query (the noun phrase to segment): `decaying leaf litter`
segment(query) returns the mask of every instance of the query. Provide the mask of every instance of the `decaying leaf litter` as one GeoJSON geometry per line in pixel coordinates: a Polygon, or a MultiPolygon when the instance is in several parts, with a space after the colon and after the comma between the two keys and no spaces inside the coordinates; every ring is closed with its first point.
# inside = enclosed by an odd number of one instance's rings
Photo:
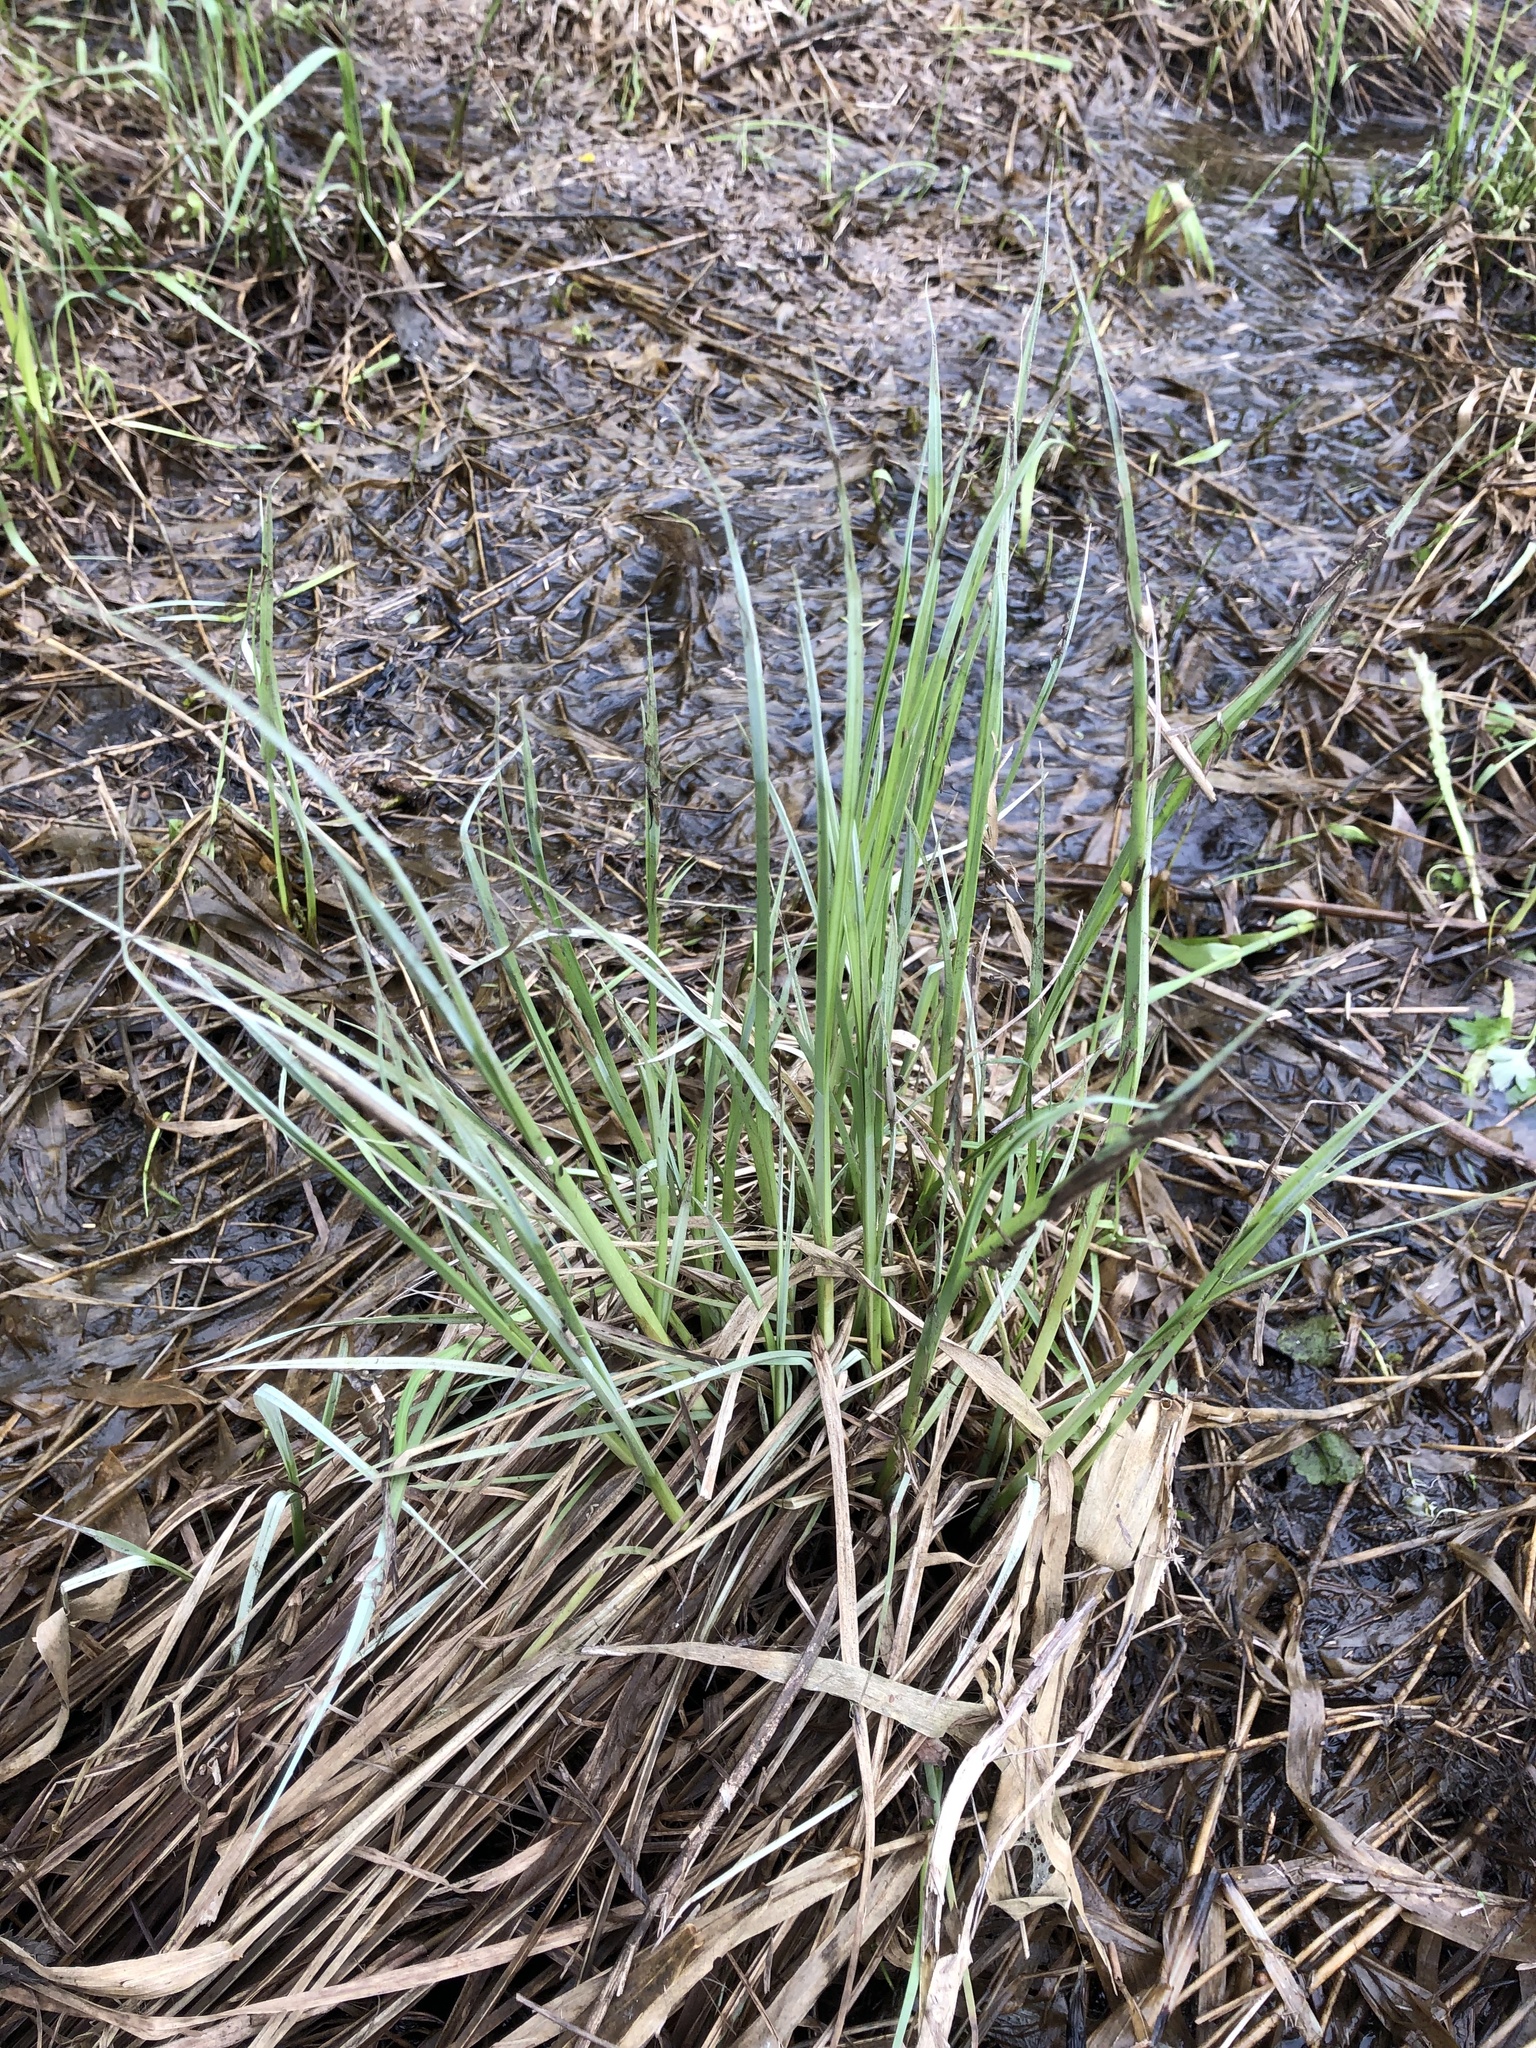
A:
{"type": "Polygon", "coordinates": [[[1377,124],[1454,90],[1494,25],[1361,14],[1097,21],[886,11],[847,16],[496,20],[470,78],[474,23],[233,19],[149,52],[121,23],[11,28],[8,46],[12,546],[5,820],[7,976],[7,1998],[18,2026],[156,2039],[565,2039],[1525,2039],[1531,1559],[1521,1466],[1532,1415],[1524,1067],[1531,1025],[1528,357],[1514,144],[1377,124]],[[1407,202],[1425,154],[1478,202],[1441,218],[1407,202]],[[1230,738],[1211,721],[1271,669],[1230,738]]]}

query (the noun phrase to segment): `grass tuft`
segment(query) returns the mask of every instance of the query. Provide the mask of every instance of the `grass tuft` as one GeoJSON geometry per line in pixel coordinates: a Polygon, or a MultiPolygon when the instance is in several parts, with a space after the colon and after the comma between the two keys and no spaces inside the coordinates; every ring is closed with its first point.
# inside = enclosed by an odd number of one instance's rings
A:
{"type": "MultiPolygon", "coordinates": [[[[719,1365],[699,1366],[747,1314],[766,1369],[763,1427],[782,1425],[808,1383],[812,1342],[833,1354],[883,1453],[882,1494],[914,1482],[971,1359],[1012,1386],[983,1473],[1004,1500],[1054,1452],[1081,1452],[1162,1383],[1203,1319],[1316,1189],[1365,1121],[1357,1117],[1278,1187],[1171,1319],[1128,1352],[1102,1320],[1101,1264],[1120,1255],[1113,1192],[1138,1157],[1139,1090],[1155,1030],[1149,848],[1188,795],[1190,766],[1152,757],[1155,641],[1113,391],[1083,306],[1115,462],[1131,644],[1126,837],[1057,974],[1032,978],[1028,1003],[985,1028],[977,984],[1000,884],[992,861],[1010,565],[1028,530],[1035,477],[1055,442],[1053,415],[1023,419],[1039,301],[1026,331],[1012,421],[993,494],[952,583],[943,575],[961,465],[946,459],[936,384],[893,615],[914,621],[865,675],[863,603],[843,504],[847,623],[840,712],[830,712],[807,633],[801,644],[816,758],[816,840],[803,848],[786,827],[768,767],[766,691],[747,575],[721,501],[742,626],[756,823],[755,896],[749,951],[702,963],[663,944],[660,847],[651,813],[643,931],[602,926],[551,878],[527,740],[501,762],[462,817],[461,856],[485,925],[477,963],[449,949],[388,840],[285,728],[270,669],[270,523],[247,645],[257,702],[178,655],[190,678],[256,730],[267,788],[275,884],[284,915],[313,932],[321,895],[348,921],[373,994],[366,1017],[317,1008],[187,944],[125,938],[129,966],[215,1075],[387,1226],[456,1303],[452,1318],[474,1366],[584,1393],[581,1427],[638,1474],[673,1520],[699,1499],[705,1460],[681,1453],[728,1414],[719,1365]],[[609,1363],[616,1332],[657,1368],[638,1398],[609,1363]],[[949,765],[965,706],[978,720],[968,775],[958,783],[949,765]],[[215,1027],[235,1026],[258,1058],[236,1059],[215,1027]],[[287,876],[303,873],[303,913],[287,876]]],[[[1279,661],[1190,741],[1189,762],[1208,763],[1287,675],[1338,602],[1339,582],[1279,661]]]]}
{"type": "Polygon", "coordinates": [[[0,312],[8,353],[7,390],[13,461],[51,490],[78,445],[95,445],[117,408],[111,376],[93,358],[93,342],[115,320],[149,324],[187,314],[250,348],[242,293],[229,297],[230,286],[274,281],[361,245],[382,261],[403,220],[419,212],[414,169],[385,100],[365,124],[356,66],[322,9],[238,0],[168,0],[123,22],[88,23],[71,39],[45,18],[32,27],[8,18],[0,83],[0,312]],[[324,112],[332,78],[339,93],[339,124],[317,164],[302,165],[279,149],[279,125],[290,104],[306,98],[324,112]]]}

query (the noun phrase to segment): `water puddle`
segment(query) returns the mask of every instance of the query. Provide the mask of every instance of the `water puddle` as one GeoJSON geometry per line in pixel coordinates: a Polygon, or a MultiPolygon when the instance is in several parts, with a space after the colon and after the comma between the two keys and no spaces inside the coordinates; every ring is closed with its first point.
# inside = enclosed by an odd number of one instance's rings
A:
{"type": "MultiPolygon", "coordinates": [[[[1139,291],[1116,291],[1104,339],[1136,472],[1142,555],[1162,622],[1165,705],[1175,722],[1193,718],[1244,681],[1367,521],[1399,500],[1412,474],[1415,367],[1385,331],[1375,288],[1333,250],[1296,236],[1289,139],[1108,107],[1092,127],[1093,179],[1069,193],[885,140],[830,137],[804,122],[750,123],[679,146],[541,120],[524,142],[472,135],[469,175],[425,223],[433,260],[382,285],[367,338],[318,375],[267,375],[266,405],[286,420],[295,453],[275,496],[285,577],[286,691],[351,776],[380,800],[467,791],[527,722],[543,757],[557,821],[565,798],[589,835],[633,830],[647,660],[657,667],[670,843],[729,861],[744,843],[747,795],[739,640],[712,483],[724,493],[752,575],[769,668],[778,774],[791,820],[808,817],[813,783],[795,615],[797,582],[831,708],[841,687],[842,576],[832,467],[816,396],[824,393],[847,481],[873,642],[884,641],[934,356],[955,446],[970,427],[980,451],[1002,431],[1025,308],[1052,210],[1051,293],[1032,402],[1050,385],[1074,317],[1064,212],[1081,234],[1091,205],[1101,248],[1128,243],[1152,189],[1172,175],[1185,184],[1215,251],[1216,281],[1149,275],[1139,291]]],[[[1079,364],[1013,584],[1007,725],[1019,732],[1060,643],[1066,607],[1089,549],[1082,613],[1004,837],[1028,851],[1041,776],[1053,853],[1095,865],[1106,856],[1123,765],[1127,637],[1097,396],[1079,364]]],[[[197,601],[213,613],[239,602],[255,559],[253,488],[189,493],[166,518],[197,601]]],[[[1164,855],[1181,880],[1221,876],[1253,854],[1266,829],[1257,789],[1229,788],[1164,855]]],[[[1333,175],[1354,190],[1414,152],[1412,135],[1375,133],[1342,144],[1333,175]]],[[[97,579],[110,595],[164,601],[149,572],[118,564],[97,579]]],[[[415,110],[417,153],[427,162],[448,111],[434,100],[415,110]]],[[[965,504],[952,547],[957,568],[978,507],[965,504]]]]}

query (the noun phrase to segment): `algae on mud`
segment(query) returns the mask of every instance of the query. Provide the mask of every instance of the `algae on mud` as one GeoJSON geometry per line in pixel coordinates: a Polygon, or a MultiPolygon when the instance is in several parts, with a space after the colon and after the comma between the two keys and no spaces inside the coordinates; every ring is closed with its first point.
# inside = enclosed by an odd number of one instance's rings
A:
{"type": "MultiPolygon", "coordinates": [[[[1190,59],[1067,16],[992,26],[887,9],[776,54],[743,15],[697,68],[687,22],[660,11],[592,54],[509,15],[450,158],[461,91],[360,46],[351,116],[326,60],[271,113],[260,190],[296,230],[280,258],[200,243],[148,185],[122,202],[160,281],[68,308],[82,355],[47,401],[61,467],[6,479],[8,512],[40,567],[10,592],[6,1330],[20,1353],[5,1437],[9,2003],[29,2031],[93,2006],[148,2037],[507,2040],[915,2039],[1002,2038],[1451,2039],[1515,2027],[1528,1930],[1530,1234],[1520,1107],[1473,1058],[1531,1034],[1527,392],[1517,279],[1495,324],[1476,318],[1476,251],[1453,222],[1415,253],[1348,213],[1420,147],[1405,130],[1329,142],[1334,196],[1292,204],[1284,141],[1140,98],[1190,59]],[[871,878],[845,833],[871,830],[898,754],[849,756],[847,670],[916,676],[961,583],[1006,470],[1021,309],[1039,281],[1046,297],[1025,423],[1046,417],[1028,551],[960,609],[995,652],[971,680],[962,628],[904,756],[934,823],[871,878]],[[1327,579],[1469,425],[1475,435],[1227,759],[1203,761],[1217,798],[1156,847],[1145,944],[1084,946],[1085,920],[1121,932],[1128,668],[1145,658],[1148,773],[1178,774],[1206,713],[1261,672],[1327,579]],[[1064,1460],[1037,1452],[1174,1339],[1194,1427],[1131,1579],[1105,1580],[1064,1460]],[[967,1222],[996,1229],[1140,1095],[1160,1104],[1256,1011],[1284,1009],[1116,1188],[968,1271],[967,1222]],[[1089,284],[1120,409],[1148,609],[1126,602],[1109,415],[1074,328],[1069,255],[1089,284]],[[1134,269],[1133,230],[1170,177],[1199,209],[1218,277],[1134,269]],[[951,511],[904,604],[899,561],[913,491],[951,511]],[[1126,1077],[1120,989],[1154,993],[1143,1080],[1126,1077]],[[714,480],[763,608],[758,682],[714,480]],[[1449,802],[1408,654],[1432,663],[1445,707],[1449,802]],[[925,390],[934,339],[951,453],[929,486],[925,390]],[[1231,1246],[1247,1237],[1266,1279],[1209,1314],[1231,1246]],[[1392,1087],[1381,1158],[1341,1149],[1361,1105],[1392,1087]],[[648,1494],[624,1463],[623,1417],[663,1483],[648,1494]],[[1453,811],[1490,880],[1476,918],[1453,811]],[[266,731],[227,711],[255,670],[266,731]],[[796,569],[821,706],[806,707],[796,569]],[[844,578],[838,470],[850,495],[855,580],[844,578]],[[1294,1334],[1325,1310],[1339,1341],[1312,1354],[1294,1334]],[[1036,1114],[1009,1180],[1010,1114],[1036,1114]]],[[[1281,113],[1291,16],[1260,29],[1233,112],[1281,113]]],[[[109,124],[83,142],[82,95],[50,109],[50,143],[115,176],[109,124]]],[[[283,17],[285,77],[330,27],[283,17]]],[[[1455,77],[1459,16],[1429,57],[1455,77]]]]}

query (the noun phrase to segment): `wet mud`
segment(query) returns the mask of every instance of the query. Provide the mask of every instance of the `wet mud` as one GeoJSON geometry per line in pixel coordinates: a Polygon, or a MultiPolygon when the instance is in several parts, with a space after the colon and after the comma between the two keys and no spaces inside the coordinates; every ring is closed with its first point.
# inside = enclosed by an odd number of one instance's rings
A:
{"type": "MultiPolygon", "coordinates": [[[[164,497],[160,514],[197,606],[213,616],[239,602],[256,560],[255,492],[270,489],[289,587],[317,586],[281,605],[287,688],[346,772],[387,795],[471,788],[527,720],[554,780],[620,835],[640,790],[640,724],[648,661],[658,676],[670,843],[727,859],[745,843],[744,694],[720,500],[739,535],[764,633],[779,780],[792,823],[808,818],[812,772],[794,593],[804,605],[829,715],[836,717],[842,658],[842,566],[831,442],[847,486],[872,644],[884,641],[921,450],[931,364],[936,365],[954,450],[968,433],[982,471],[1006,424],[1025,313],[1044,260],[1049,299],[1027,408],[1047,400],[1076,317],[1066,215],[1088,211],[1119,274],[1150,193],[1171,175],[1183,180],[1218,257],[1212,282],[1165,258],[1118,296],[1104,339],[1138,478],[1140,545],[1162,624],[1165,707],[1175,724],[1197,718],[1245,679],[1370,520],[1398,502],[1413,475],[1411,434],[1421,398],[1412,354],[1384,327],[1376,288],[1298,232],[1290,141],[1107,100],[1087,127],[1092,186],[1069,193],[1026,171],[1027,135],[1011,176],[899,121],[865,143],[789,116],[657,144],[543,115],[520,141],[472,133],[466,179],[422,223],[419,271],[383,281],[355,359],[262,379],[261,406],[293,448],[284,472],[164,497]]],[[[1050,851],[1103,866],[1123,774],[1128,634],[1092,367],[1078,363],[1060,393],[1059,437],[1013,574],[1008,724],[1021,732],[1053,661],[1060,670],[1003,832],[1029,850],[1042,774],[1050,851]],[[1069,646],[1062,640],[1080,574],[1083,598],[1069,646]]],[[[1216,884],[1239,872],[1264,839],[1265,816],[1241,786],[1225,789],[1164,854],[1179,880],[1216,884]]],[[[1412,157],[1407,131],[1346,139],[1332,170],[1362,188],[1412,157]]],[[[106,599],[183,612],[150,568],[97,557],[92,574],[106,599]]],[[[426,160],[452,118],[442,93],[404,111],[426,160]]]]}

